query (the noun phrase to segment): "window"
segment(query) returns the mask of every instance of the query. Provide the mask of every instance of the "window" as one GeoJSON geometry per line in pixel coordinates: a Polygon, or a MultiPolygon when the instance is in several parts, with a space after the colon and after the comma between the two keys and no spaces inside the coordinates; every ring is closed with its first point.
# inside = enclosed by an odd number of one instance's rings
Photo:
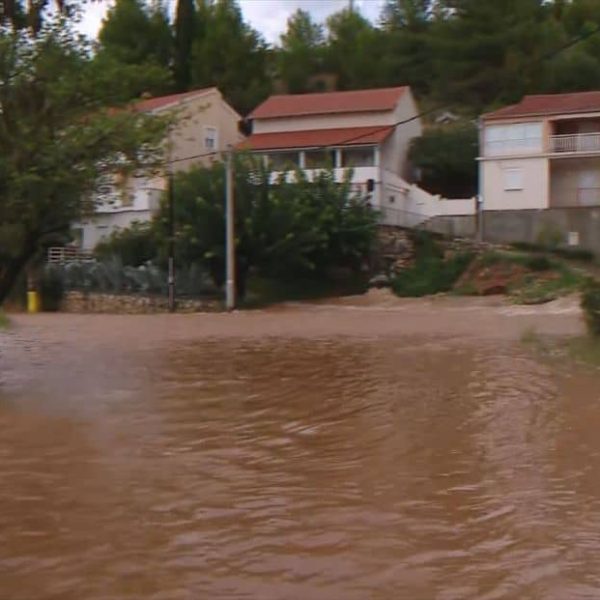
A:
{"type": "Polygon", "coordinates": [[[305,152],[305,169],[313,169],[334,167],[336,163],[335,160],[335,151],[319,150],[310,150],[305,152]]]}
{"type": "Polygon", "coordinates": [[[204,148],[209,151],[216,150],[218,145],[218,132],[217,128],[213,127],[204,127],[204,148]]]}
{"type": "Polygon", "coordinates": [[[346,168],[359,167],[369,167],[375,165],[374,147],[359,147],[357,148],[348,148],[342,150],[342,167],[346,168]]]}
{"type": "Polygon", "coordinates": [[[523,172],[521,168],[508,168],[504,170],[504,187],[505,191],[523,190],[523,172]]]}
{"type": "Polygon", "coordinates": [[[542,152],[542,123],[517,123],[509,125],[500,125],[488,126],[485,130],[485,156],[491,156],[542,152]]]}
{"type": "Polygon", "coordinates": [[[283,171],[292,170],[300,166],[299,156],[299,152],[275,152],[267,155],[268,162],[270,167],[273,171],[283,171]]]}

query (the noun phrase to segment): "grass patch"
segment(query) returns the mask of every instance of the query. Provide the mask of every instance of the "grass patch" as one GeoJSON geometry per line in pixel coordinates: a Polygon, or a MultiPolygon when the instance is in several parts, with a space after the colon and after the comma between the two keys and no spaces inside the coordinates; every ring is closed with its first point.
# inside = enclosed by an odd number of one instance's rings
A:
{"type": "Polygon", "coordinates": [[[0,308],[0,330],[6,329],[9,326],[10,322],[8,318],[4,312],[0,308]]]}
{"type": "Polygon", "coordinates": [[[520,304],[539,304],[551,301],[579,290],[584,282],[584,276],[564,265],[559,265],[552,271],[552,277],[537,277],[534,275],[526,276],[521,284],[517,285],[509,291],[509,295],[514,302],[520,304]]]}

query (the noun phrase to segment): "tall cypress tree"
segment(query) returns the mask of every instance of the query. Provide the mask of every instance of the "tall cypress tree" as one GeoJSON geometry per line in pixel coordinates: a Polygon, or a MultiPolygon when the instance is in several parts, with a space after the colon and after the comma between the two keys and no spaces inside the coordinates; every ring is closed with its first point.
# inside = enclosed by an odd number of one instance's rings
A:
{"type": "Polygon", "coordinates": [[[175,83],[177,91],[183,92],[189,89],[191,77],[191,67],[192,47],[194,38],[196,14],[194,0],[177,0],[175,23],[175,53],[173,66],[175,83]]]}

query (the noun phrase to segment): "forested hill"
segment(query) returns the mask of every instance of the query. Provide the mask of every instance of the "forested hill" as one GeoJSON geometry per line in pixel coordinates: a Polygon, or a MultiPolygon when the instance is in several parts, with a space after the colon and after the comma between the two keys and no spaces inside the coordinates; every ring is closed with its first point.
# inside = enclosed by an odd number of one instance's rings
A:
{"type": "Polygon", "coordinates": [[[469,116],[519,99],[523,94],[600,89],[600,34],[595,33],[600,26],[600,0],[388,0],[376,25],[348,8],[333,15],[323,24],[312,21],[310,14],[299,9],[290,19],[278,45],[270,47],[258,32],[245,23],[237,0],[178,0],[172,21],[161,4],[150,0],[117,0],[100,30],[98,59],[122,62],[140,67],[139,92],[161,93],[217,85],[236,110],[246,114],[272,92],[299,93],[324,89],[352,89],[410,84],[424,107],[442,105],[469,116]]]}

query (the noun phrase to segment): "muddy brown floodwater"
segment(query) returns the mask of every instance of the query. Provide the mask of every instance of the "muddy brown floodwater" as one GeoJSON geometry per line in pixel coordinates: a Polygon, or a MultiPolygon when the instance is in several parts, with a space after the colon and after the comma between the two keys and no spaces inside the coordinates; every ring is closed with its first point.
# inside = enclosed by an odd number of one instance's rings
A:
{"type": "Polygon", "coordinates": [[[81,316],[69,315],[16,316],[14,329],[0,337],[0,600],[106,600],[301,599],[571,600],[600,598],[600,374],[571,365],[540,362],[517,342],[523,331],[532,328],[555,336],[582,332],[579,311],[571,299],[538,308],[511,308],[495,301],[366,301],[357,298],[332,305],[294,306],[234,315],[81,316]]]}

